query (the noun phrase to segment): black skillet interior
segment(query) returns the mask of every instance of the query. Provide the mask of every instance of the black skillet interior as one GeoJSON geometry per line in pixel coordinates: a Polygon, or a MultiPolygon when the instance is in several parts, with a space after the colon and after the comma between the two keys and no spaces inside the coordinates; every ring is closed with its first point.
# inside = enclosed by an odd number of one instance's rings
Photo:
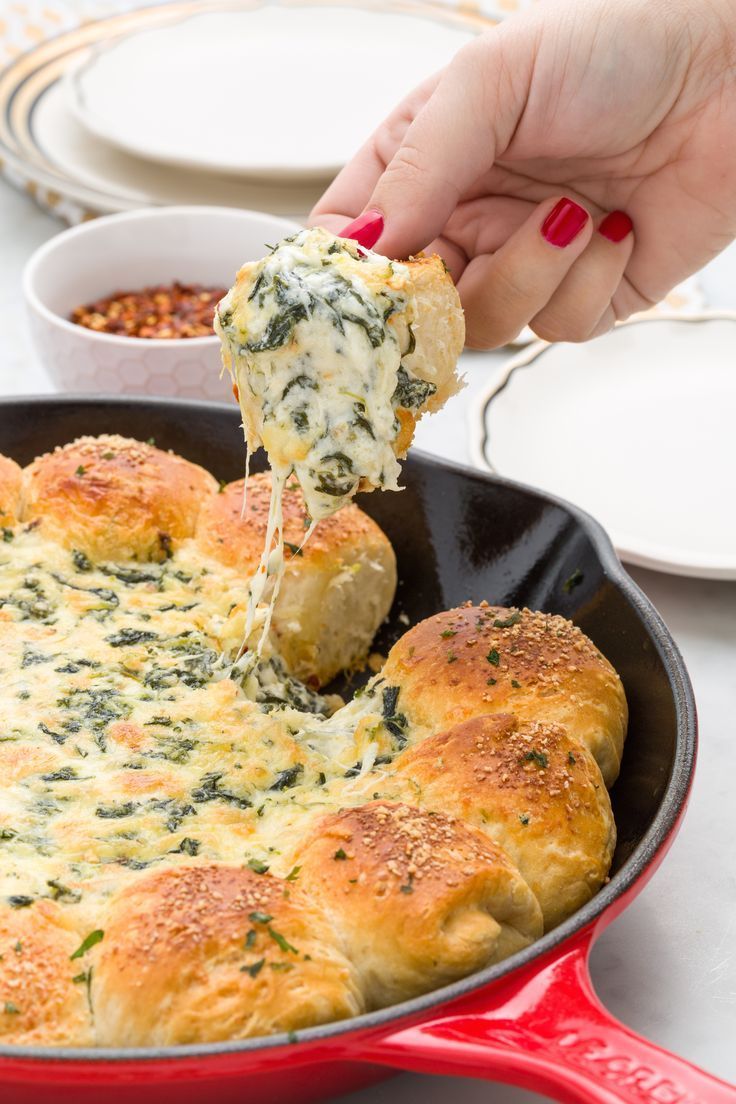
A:
{"type": "MultiPolygon", "coordinates": [[[[414,454],[404,465],[404,492],[362,495],[358,504],[385,529],[397,554],[400,584],[392,612],[375,643],[382,653],[406,630],[406,625],[470,599],[502,605],[523,605],[565,615],[577,623],[616,667],[624,681],[631,714],[629,735],[622,773],[612,795],[620,839],[613,867],[617,870],[647,830],[659,808],[674,760],[677,731],[676,705],[667,668],[630,596],[620,585],[624,577],[602,532],[583,513],[530,489],[414,454]]],[[[64,396],[0,401],[0,451],[25,465],[37,455],[84,434],[116,433],[154,442],[206,467],[219,479],[231,480],[243,476],[244,448],[238,413],[234,406],[166,400],[64,396]]],[[[266,459],[259,453],[253,460],[253,470],[263,469],[266,459]]],[[[350,694],[350,686],[335,687],[350,694]]]]}

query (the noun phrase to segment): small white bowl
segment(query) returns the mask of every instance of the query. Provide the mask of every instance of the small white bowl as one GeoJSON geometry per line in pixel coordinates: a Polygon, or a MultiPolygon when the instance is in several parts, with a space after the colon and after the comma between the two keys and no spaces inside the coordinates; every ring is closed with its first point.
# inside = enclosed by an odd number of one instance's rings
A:
{"type": "Polygon", "coordinates": [[[195,206],[149,208],[102,217],[60,233],[35,251],[24,268],[23,285],[34,344],[41,360],[60,390],[157,395],[227,400],[230,382],[220,377],[219,339],[215,336],[181,339],[144,339],[97,332],[71,322],[69,317],[74,308],[115,292],[180,281],[228,288],[233,283],[237,269],[246,261],[259,259],[271,244],[300,228],[296,223],[264,213],[227,208],[195,206]]]}

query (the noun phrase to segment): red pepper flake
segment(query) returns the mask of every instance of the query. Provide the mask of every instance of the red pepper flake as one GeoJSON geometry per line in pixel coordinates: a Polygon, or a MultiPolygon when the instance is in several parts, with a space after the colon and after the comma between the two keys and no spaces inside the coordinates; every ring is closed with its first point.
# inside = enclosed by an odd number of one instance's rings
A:
{"type": "Polygon", "coordinates": [[[74,309],[69,317],[72,322],[98,332],[141,338],[179,339],[212,335],[215,307],[226,292],[225,288],[204,286],[199,284],[183,284],[176,281],[169,285],[156,285],[137,291],[121,291],[74,309]]]}

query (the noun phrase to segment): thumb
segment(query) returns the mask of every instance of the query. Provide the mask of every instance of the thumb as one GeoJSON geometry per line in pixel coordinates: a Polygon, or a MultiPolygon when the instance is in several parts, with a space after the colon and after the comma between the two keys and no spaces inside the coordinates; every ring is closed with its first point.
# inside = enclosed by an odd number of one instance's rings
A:
{"type": "Polygon", "coordinates": [[[485,34],[460,50],[442,75],[435,90],[407,128],[402,143],[376,184],[365,211],[381,213],[384,227],[377,248],[387,256],[404,257],[418,252],[440,235],[461,199],[477,180],[492,167],[497,153],[508,146],[525,106],[533,66],[529,35],[506,33],[504,26],[485,34]]]}

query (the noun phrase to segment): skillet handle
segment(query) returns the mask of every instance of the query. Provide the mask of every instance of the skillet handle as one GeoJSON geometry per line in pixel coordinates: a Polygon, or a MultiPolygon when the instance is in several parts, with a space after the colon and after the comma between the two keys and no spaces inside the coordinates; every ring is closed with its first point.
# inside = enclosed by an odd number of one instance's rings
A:
{"type": "Polygon", "coordinates": [[[448,1008],[447,1013],[373,1040],[361,1047],[361,1057],[404,1070],[442,1075],[457,1075],[499,1081],[546,1094],[565,1104],[736,1104],[736,1088],[645,1040],[610,1015],[594,994],[587,963],[595,932],[591,928],[557,949],[540,969],[537,963],[448,1008]]]}

